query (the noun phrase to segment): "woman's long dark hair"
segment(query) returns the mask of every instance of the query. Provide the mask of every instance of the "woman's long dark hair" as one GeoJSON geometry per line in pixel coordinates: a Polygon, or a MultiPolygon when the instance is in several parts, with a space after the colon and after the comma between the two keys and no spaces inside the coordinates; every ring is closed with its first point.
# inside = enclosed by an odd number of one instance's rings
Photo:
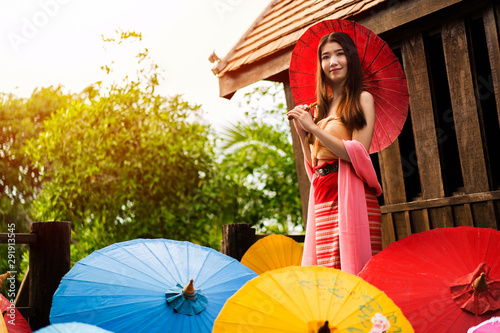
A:
{"type": "Polygon", "coordinates": [[[334,32],[321,38],[318,46],[317,87],[317,113],[315,119],[316,123],[323,119],[327,116],[329,107],[333,97],[331,95],[331,83],[327,78],[322,69],[322,62],[321,55],[323,46],[327,43],[332,42],[337,42],[343,49],[347,59],[347,75],[343,82],[343,92],[341,96],[337,110],[337,115],[341,120],[351,131],[363,128],[366,124],[366,120],[360,104],[360,97],[363,90],[363,76],[359,57],[356,46],[351,38],[348,34],[340,32],[334,32]]]}

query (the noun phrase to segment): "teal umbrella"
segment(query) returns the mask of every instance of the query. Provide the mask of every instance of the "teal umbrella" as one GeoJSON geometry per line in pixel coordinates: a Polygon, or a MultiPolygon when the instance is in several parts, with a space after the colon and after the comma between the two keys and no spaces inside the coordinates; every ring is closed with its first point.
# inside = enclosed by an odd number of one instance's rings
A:
{"type": "Polygon", "coordinates": [[[93,324],[117,333],[122,332],[211,332],[215,320],[226,300],[257,274],[236,260],[212,249],[188,242],[159,239],[139,239],[131,241],[117,243],[95,252],[78,262],[63,278],[54,295],[50,317],[52,323],[75,321],[93,324]]]}

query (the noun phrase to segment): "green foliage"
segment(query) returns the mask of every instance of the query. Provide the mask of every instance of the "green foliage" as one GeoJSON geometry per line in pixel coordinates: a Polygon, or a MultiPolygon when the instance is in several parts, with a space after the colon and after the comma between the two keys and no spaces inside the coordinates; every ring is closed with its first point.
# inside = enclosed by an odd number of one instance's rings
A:
{"type": "MultiPolygon", "coordinates": [[[[21,98],[11,94],[0,94],[0,224],[1,232],[12,230],[18,233],[29,232],[29,225],[32,221],[30,214],[30,204],[40,190],[42,186],[40,175],[40,169],[25,152],[25,143],[29,140],[38,136],[43,129],[43,121],[58,109],[63,109],[76,97],[62,91],[62,87],[49,87],[35,90],[29,98],[21,98]]],[[[10,270],[7,260],[8,245],[0,245],[2,256],[0,263],[0,274],[10,270]]],[[[14,253],[16,266],[22,261],[22,254],[29,247],[26,245],[16,244],[14,253]]],[[[23,275],[17,275],[19,279],[23,275]]]]}
{"type": "Polygon", "coordinates": [[[202,243],[209,243],[196,217],[203,213],[192,204],[202,185],[213,157],[212,144],[207,140],[209,128],[191,120],[199,110],[199,106],[192,106],[177,96],[165,98],[140,90],[137,83],[131,83],[122,88],[115,86],[91,100],[74,102],[68,108],[57,111],[45,123],[45,131],[35,140],[29,142],[26,150],[32,159],[46,168],[43,174],[44,187],[33,206],[36,220],[65,220],[73,222],[74,238],[81,243],[80,250],[84,253],[110,243],[140,237],[163,237],[173,239],[187,239],[202,243]]]}
{"type": "Polygon", "coordinates": [[[247,105],[252,107],[247,113],[249,121],[224,129],[225,136],[221,144],[223,151],[223,159],[219,166],[221,175],[232,184],[232,193],[237,193],[227,203],[227,211],[232,209],[234,222],[248,223],[260,227],[261,231],[273,233],[289,233],[289,228],[302,225],[301,209],[295,164],[288,122],[286,120],[284,103],[279,103],[281,86],[275,85],[258,87],[252,92],[247,94],[247,105]],[[276,105],[274,110],[261,105],[276,105]],[[265,98],[269,99],[263,102],[265,98]]]}
{"type": "MultiPolygon", "coordinates": [[[[206,218],[205,210],[210,201],[204,198],[204,184],[209,183],[215,156],[209,127],[199,121],[202,112],[200,106],[190,104],[177,95],[170,97],[164,97],[155,93],[159,73],[155,64],[149,61],[147,69],[140,69],[136,80],[125,79],[122,83],[103,88],[99,82],[85,89],[81,95],[83,99],[76,99],[66,108],[53,113],[44,123],[45,130],[35,139],[29,141],[26,150],[31,159],[44,167],[43,178],[43,189],[32,205],[35,220],[62,220],[71,221],[73,230],[72,237],[76,244],[72,250],[72,259],[77,261],[94,250],[116,242],[137,238],[164,238],[186,240],[214,247],[218,246],[222,228],[206,218]]],[[[139,55],[139,63],[146,64],[149,60],[147,49],[139,55]]],[[[121,32],[120,41],[131,37],[138,38],[138,34],[121,32]]],[[[113,37],[106,42],[117,42],[113,37]]]]}
{"type": "Polygon", "coordinates": [[[60,87],[50,87],[35,90],[30,98],[19,98],[13,95],[0,94],[0,171],[0,205],[1,223],[6,231],[6,223],[16,223],[16,232],[25,232],[30,221],[27,213],[27,208],[41,186],[39,169],[24,152],[25,142],[30,139],[38,136],[43,127],[43,121],[58,109],[65,108],[74,97],[64,93],[60,87]]]}

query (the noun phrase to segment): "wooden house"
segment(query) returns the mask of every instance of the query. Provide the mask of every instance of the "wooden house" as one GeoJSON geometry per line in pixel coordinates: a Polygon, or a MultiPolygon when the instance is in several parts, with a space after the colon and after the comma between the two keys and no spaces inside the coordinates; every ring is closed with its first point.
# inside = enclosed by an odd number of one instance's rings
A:
{"type": "MultiPolygon", "coordinates": [[[[406,75],[410,98],[410,108],[407,121],[399,137],[391,146],[372,156],[384,193],[380,198],[383,228],[383,242],[385,246],[410,234],[440,227],[471,226],[499,229],[500,222],[500,129],[500,52],[499,48],[500,20],[500,2],[491,0],[273,0],[229,53],[214,66],[213,71],[219,78],[220,96],[230,98],[239,89],[261,80],[283,82],[289,110],[294,107],[289,81],[288,70],[292,51],[299,37],[312,25],[322,20],[336,18],[352,20],[370,29],[386,41],[400,59],[406,75]]],[[[303,165],[303,156],[295,136],[294,147],[303,211],[305,216],[309,186],[303,165]]]]}

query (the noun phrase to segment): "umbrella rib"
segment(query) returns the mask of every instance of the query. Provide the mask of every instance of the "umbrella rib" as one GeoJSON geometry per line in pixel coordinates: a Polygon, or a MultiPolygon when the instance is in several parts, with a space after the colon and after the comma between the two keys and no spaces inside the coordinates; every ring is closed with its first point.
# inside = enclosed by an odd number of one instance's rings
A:
{"type": "MultiPolygon", "coordinates": [[[[379,72],[390,66],[399,61],[396,57],[394,57],[391,62],[380,68],[376,70],[372,71],[370,71],[369,76],[367,73],[367,77],[371,77],[378,73],[379,72]]],[[[375,60],[376,59],[374,59],[366,69],[367,69],[372,65],[375,60]]],[[[378,54],[377,55],[378,57],[378,54]]]]}
{"type": "MultiPolygon", "coordinates": [[[[123,250],[132,256],[140,260],[134,253],[129,251],[129,247],[131,247],[127,245],[123,246],[119,243],[116,244],[123,250]]],[[[151,254],[153,254],[153,256],[161,265],[161,262],[156,255],[156,254],[152,253],[150,249],[145,242],[141,241],[140,242],[138,241],[141,245],[145,246],[151,254]]],[[[148,269],[149,268],[163,278],[165,277],[159,272],[155,269],[153,265],[148,265],[148,269]]],[[[165,279],[164,282],[168,283],[169,281],[165,279]]],[[[140,270],[133,268],[135,270],[141,272],[140,270]]],[[[150,276],[150,274],[145,274],[143,271],[143,274],[150,276]]],[[[130,268],[131,266],[126,265],[130,268]]]]}
{"type": "Polygon", "coordinates": [[[277,257],[272,255],[275,254],[276,254],[276,249],[275,245],[277,245],[273,242],[269,242],[270,238],[266,242],[271,244],[274,250],[274,253],[271,248],[271,252],[268,246],[264,247],[268,255],[268,256],[270,263],[269,265],[265,259],[264,263],[268,269],[269,270],[271,270],[275,268],[279,268],[280,267],[280,263],[279,258],[275,258],[277,257]],[[278,262],[275,261],[275,259],[278,259],[278,262]]]}
{"type": "Polygon", "coordinates": [[[365,43],[363,51],[363,54],[361,58],[361,62],[362,64],[365,60],[367,53],[368,47],[370,44],[371,34],[368,34],[367,37],[367,41],[365,43]]]}
{"type": "MultiPolygon", "coordinates": [[[[345,309],[350,307],[343,306],[347,303],[348,299],[349,301],[349,296],[345,298],[344,298],[342,303],[343,304],[339,306],[339,310],[343,310],[341,311],[337,311],[337,313],[334,320],[337,324],[341,324],[343,321],[347,319],[356,312],[360,310],[358,307],[353,307],[348,311],[345,309]],[[343,318],[338,318],[337,315],[341,314],[343,318]]],[[[365,281],[358,277],[358,278],[355,282],[355,284],[351,287],[349,293],[347,294],[351,295],[356,288],[361,289],[361,284],[366,282],[365,281]]],[[[374,301],[376,296],[377,297],[379,296],[377,295],[373,295],[375,296],[369,296],[372,297],[374,301]]]]}
{"type": "Polygon", "coordinates": [[[406,116],[406,112],[401,110],[388,100],[384,98],[379,94],[375,92],[371,93],[378,97],[378,100],[374,99],[380,110],[389,118],[390,118],[394,125],[394,123],[391,116],[390,117],[380,105],[378,102],[379,99],[385,102],[390,105],[402,115],[406,116]]]}
{"type": "MultiPolygon", "coordinates": [[[[388,92],[400,95],[405,97],[408,96],[408,93],[404,93],[400,91],[394,90],[395,89],[384,88],[383,90],[386,92],[388,92]]],[[[385,98],[381,97],[383,96],[379,94],[374,91],[371,92],[372,95],[376,95],[379,99],[387,102],[388,103],[390,102],[385,98]]],[[[375,88],[373,89],[379,88],[381,88],[375,85],[366,84],[365,87],[368,88],[375,88]]],[[[391,106],[393,106],[392,103],[391,106]]]]}
{"type": "Polygon", "coordinates": [[[290,73],[297,74],[306,75],[311,76],[315,78],[316,76],[316,74],[314,73],[307,72],[294,70],[290,70],[290,73]]]}
{"type": "MultiPolygon", "coordinates": [[[[135,290],[156,291],[150,288],[149,289],[141,287],[122,284],[110,283],[108,283],[104,281],[84,281],[80,279],[71,278],[67,277],[63,277],[65,281],[73,281],[77,283],[85,282],[97,285],[110,286],[118,286],[127,288],[131,288],[135,290]]],[[[131,278],[130,279],[138,282],[145,286],[144,281],[144,280],[127,276],[127,278],[131,278]]],[[[159,286],[154,286],[159,288],[163,288],[165,287],[159,286]]],[[[117,276],[121,277],[124,275],[118,275],[117,276]]],[[[153,284],[149,284],[146,286],[150,286],[153,284]]],[[[115,272],[110,272],[113,273],[115,272]]]]}
{"type": "MultiPolygon", "coordinates": [[[[312,64],[316,65],[316,61],[314,61],[299,54],[293,54],[298,58],[300,58],[312,64]]],[[[312,47],[311,47],[303,42],[302,42],[303,44],[308,46],[308,47],[312,49],[312,47]]],[[[317,52],[316,50],[313,52],[317,52]]]]}
{"type": "MultiPolygon", "coordinates": [[[[251,313],[257,311],[260,313],[263,313],[260,309],[241,302],[235,301],[231,301],[229,302],[228,303],[228,307],[233,305],[233,304],[245,309],[242,309],[241,313],[251,313]]],[[[249,323],[245,324],[247,325],[254,328],[264,328],[279,329],[274,325],[268,325],[270,324],[264,325],[266,324],[265,322],[261,324],[256,324],[254,325],[249,323]]],[[[231,320],[232,318],[228,320],[228,319],[224,320],[221,318],[216,320],[218,321],[216,322],[221,322],[232,324],[236,324],[232,321],[231,320]]],[[[273,316],[272,319],[286,322],[288,318],[284,318],[282,319],[281,317],[273,316]]],[[[291,314],[293,313],[289,311],[288,311],[288,307],[285,309],[291,314]]],[[[290,332],[287,330],[283,332],[290,332]]],[[[280,303],[279,303],[277,304],[284,305],[280,303]]],[[[280,331],[275,331],[278,332],[280,331]]]]}
{"type": "MultiPolygon", "coordinates": [[[[396,76],[392,77],[374,78],[370,77],[370,79],[365,81],[368,83],[375,82],[394,81],[404,80],[407,78],[404,76],[396,76]]],[[[376,86],[375,84],[374,86],[376,86]]]]}
{"type": "MultiPolygon", "coordinates": [[[[373,64],[374,62],[377,58],[383,49],[385,45],[386,45],[388,44],[383,44],[381,48],[378,50],[376,54],[371,61],[371,62],[366,64],[366,70],[370,68],[373,64]]],[[[367,45],[368,47],[368,43],[367,41],[367,45]]],[[[363,59],[364,61],[364,56],[363,59]]]]}
{"type": "MultiPolygon", "coordinates": [[[[376,142],[378,148],[379,147],[381,146],[378,136],[377,137],[375,130],[373,133],[372,139],[374,138],[376,142]]],[[[376,120],[377,118],[378,122],[380,122],[380,120],[375,112],[376,120]]],[[[385,133],[385,130],[384,131],[385,133]]]]}
{"type": "MultiPolygon", "coordinates": [[[[207,267],[205,266],[210,255],[212,255],[212,254],[209,250],[203,261],[199,266],[200,268],[207,267]]],[[[193,277],[194,281],[196,282],[199,276],[200,276],[201,270],[202,269],[198,270],[196,277],[193,277]]],[[[187,277],[190,278],[192,277],[187,277]]]]}
{"type": "MultiPolygon", "coordinates": [[[[157,304],[153,304],[149,306],[146,305],[149,303],[141,303],[141,306],[138,306],[138,308],[129,312],[127,312],[119,316],[108,318],[106,318],[110,320],[105,320],[98,323],[96,325],[100,326],[104,324],[119,320],[125,317],[133,317],[134,314],[147,313],[148,313],[148,310],[155,309],[159,308],[157,304]]],[[[119,305],[99,308],[101,309],[99,310],[108,310],[114,308],[118,308],[122,305],[120,303],[119,305]]],[[[173,309],[168,310],[170,308],[166,305],[165,305],[165,309],[170,312],[171,310],[173,314],[173,309]]],[[[158,312],[160,311],[155,311],[158,312]]],[[[165,303],[166,304],[166,300],[165,303]]]]}
{"type": "MultiPolygon", "coordinates": [[[[164,261],[159,259],[158,257],[151,249],[148,245],[148,244],[144,243],[144,244],[151,254],[156,258],[159,263],[165,270],[169,274],[172,279],[172,281],[180,283],[180,275],[178,275],[179,280],[176,279],[169,268],[165,266],[164,261]]],[[[178,272],[176,263],[175,262],[170,253],[169,248],[167,245],[170,242],[163,241],[165,242],[162,242],[163,247],[165,248],[170,257],[171,261],[176,269],[177,273],[178,272]]],[[[155,270],[159,275],[165,278],[163,274],[155,270]]],[[[185,245],[184,243],[180,242],[178,243],[185,245]]],[[[168,281],[167,279],[164,280],[168,281]]]]}
{"type": "MultiPolygon", "coordinates": [[[[294,298],[290,297],[290,296],[284,288],[278,282],[274,277],[275,276],[270,275],[270,277],[278,286],[281,291],[282,289],[282,293],[284,296],[285,294],[288,299],[292,300],[291,304],[292,303],[299,309],[303,308],[302,307],[301,304],[296,303],[294,298]]],[[[302,293],[303,299],[307,299],[303,288],[299,288],[302,293]]],[[[300,286],[300,281],[298,280],[298,276],[294,273],[293,277],[297,282],[300,286]]],[[[311,308],[306,306],[305,308],[308,310],[309,310],[309,316],[312,316],[312,313],[310,312],[311,308]]]]}
{"type": "MultiPolygon", "coordinates": [[[[103,256],[114,261],[119,263],[124,266],[131,269],[132,271],[139,272],[140,274],[150,277],[152,277],[141,270],[140,270],[135,267],[129,265],[121,261],[119,261],[111,256],[110,256],[105,252],[99,252],[97,251],[93,253],[95,253],[103,256]]],[[[116,272],[109,271],[104,269],[100,267],[93,266],[86,264],[84,264],[90,267],[98,268],[105,271],[116,274],[116,272]]],[[[79,263],[82,265],[84,265],[83,261],[79,263]]],[[[127,251],[129,254],[131,253],[127,251]]],[[[155,280],[159,282],[161,281],[155,280]]]]}
{"type": "MultiPolygon", "coordinates": [[[[261,256],[258,252],[256,255],[260,260],[260,263],[264,265],[264,270],[263,270],[258,266],[256,267],[260,270],[264,272],[266,271],[271,270],[274,268],[276,268],[276,266],[273,266],[269,265],[268,260],[264,260],[262,254],[261,256]]],[[[268,249],[262,244],[267,244],[265,243],[260,243],[266,251],[264,251],[268,254],[270,254],[270,252],[266,250],[268,249]]],[[[271,257],[271,263],[274,263],[271,257]]]]}
{"type": "MultiPolygon", "coordinates": [[[[380,119],[380,117],[375,112],[376,119],[380,125],[379,126],[380,129],[385,133],[386,137],[390,138],[386,129],[384,125],[380,119]]],[[[382,110],[382,109],[378,103],[375,103],[380,107],[378,108],[382,110]]],[[[392,119],[389,120],[395,125],[392,119]]]]}
{"type": "MultiPolygon", "coordinates": [[[[241,275],[229,280],[219,280],[219,283],[211,285],[210,288],[213,288],[222,285],[226,284],[226,283],[241,279],[242,277],[243,279],[246,275],[241,275]]],[[[205,289],[205,294],[207,295],[211,294],[206,290],[205,289]]],[[[253,275],[257,273],[253,272],[252,272],[247,275],[253,275]]]]}
{"type": "Polygon", "coordinates": [[[295,88],[308,87],[316,87],[316,85],[306,85],[296,86],[292,85],[291,88],[295,88]]]}

